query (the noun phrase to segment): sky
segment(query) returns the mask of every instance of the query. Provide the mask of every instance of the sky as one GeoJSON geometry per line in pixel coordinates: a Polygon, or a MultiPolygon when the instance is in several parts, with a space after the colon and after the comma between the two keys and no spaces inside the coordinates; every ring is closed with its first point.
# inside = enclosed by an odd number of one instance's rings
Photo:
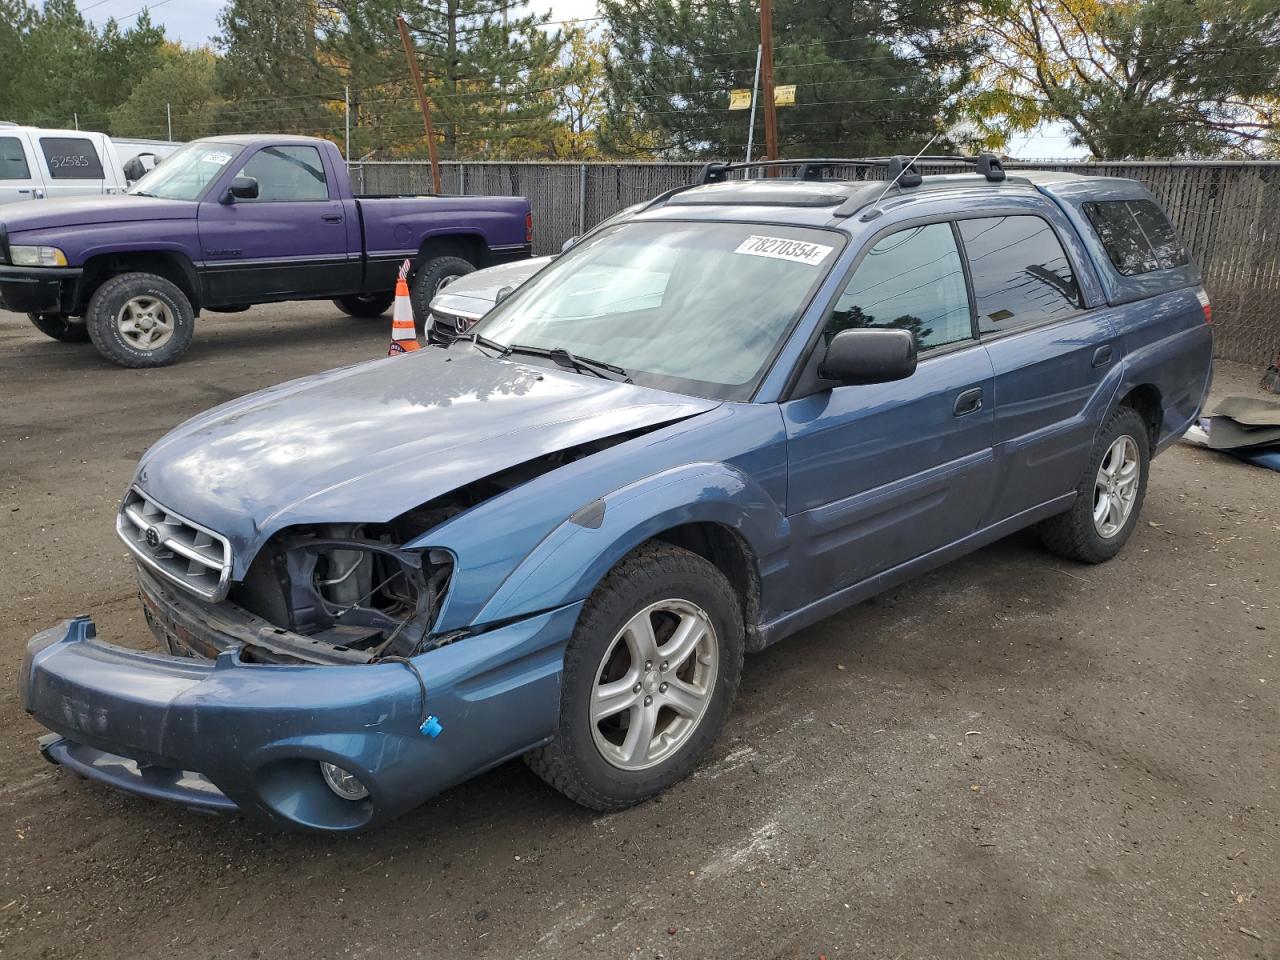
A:
{"type": "MultiPolygon", "coordinates": [[[[149,5],[153,22],[163,26],[169,39],[191,46],[204,45],[217,31],[217,15],[224,5],[226,0],[153,0],[149,5]]],[[[1018,136],[1009,144],[1008,153],[1021,159],[1056,159],[1079,158],[1086,152],[1070,145],[1065,130],[1057,125],[1051,125],[1027,135],[1018,136]]],[[[143,5],[141,0],[78,0],[78,6],[87,18],[100,23],[113,16],[125,23],[140,12],[143,5]]],[[[595,17],[598,13],[595,0],[536,0],[530,5],[536,8],[550,8],[554,20],[595,17]]]]}

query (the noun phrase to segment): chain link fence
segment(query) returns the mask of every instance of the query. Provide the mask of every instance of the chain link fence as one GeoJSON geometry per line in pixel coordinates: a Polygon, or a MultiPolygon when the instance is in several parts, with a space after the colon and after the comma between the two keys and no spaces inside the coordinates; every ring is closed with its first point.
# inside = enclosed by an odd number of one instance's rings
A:
{"type": "MultiPolygon", "coordinates": [[[[1280,353],[1280,175],[1280,162],[1153,162],[1010,164],[1009,169],[1041,169],[1130,178],[1143,182],[1169,212],[1202,268],[1214,308],[1216,347],[1219,357],[1263,366],[1280,353]]],[[[530,198],[535,220],[535,254],[553,254],[567,240],[620,209],[691,181],[699,163],[627,163],[443,162],[442,185],[446,194],[518,195],[530,198]]],[[[430,167],[424,161],[352,163],[351,172],[358,194],[421,194],[431,192],[430,167]]],[[[883,177],[883,169],[850,168],[832,175],[883,177]]],[[[928,165],[921,172],[946,172],[944,165],[928,165]]]]}

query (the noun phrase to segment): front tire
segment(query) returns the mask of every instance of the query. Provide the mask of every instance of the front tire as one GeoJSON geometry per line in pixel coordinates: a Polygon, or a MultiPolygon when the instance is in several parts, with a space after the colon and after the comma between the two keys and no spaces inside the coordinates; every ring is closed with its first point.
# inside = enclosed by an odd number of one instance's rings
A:
{"type": "Polygon", "coordinates": [[[657,541],[638,548],[609,573],[587,601],[566,650],[559,723],[551,742],[525,756],[527,764],[545,781],[577,803],[601,811],[619,810],[646,800],[689,775],[724,727],[740,680],[744,647],[744,624],[738,597],[727,579],[712,563],[688,551],[657,541]]]}
{"type": "Polygon", "coordinates": [[[174,363],[189,347],[194,331],[194,313],[189,300],[177,286],[163,277],[146,273],[127,273],[109,279],[98,288],[90,299],[86,320],[90,338],[101,354],[119,365],[131,368],[157,367],[174,363]]]}
{"type": "Polygon", "coordinates": [[[67,343],[84,343],[90,340],[87,325],[83,322],[76,322],[62,314],[56,313],[29,313],[28,317],[30,321],[40,332],[57,341],[67,343]]]}
{"type": "Polygon", "coordinates": [[[1069,511],[1042,522],[1040,529],[1042,541],[1049,550],[1065,558],[1091,564],[1102,563],[1118,554],[1135,528],[1145,497],[1150,461],[1150,440],[1146,422],[1132,407],[1122,406],[1115,411],[1098,436],[1093,453],[1076,490],[1077,496],[1069,511]]]}
{"type": "Polygon", "coordinates": [[[471,262],[456,256],[439,256],[424,261],[415,273],[410,292],[413,314],[420,332],[427,322],[430,312],[430,303],[442,286],[456,278],[474,272],[476,268],[471,262]]]}
{"type": "Polygon", "coordinates": [[[352,295],[335,298],[333,302],[336,307],[351,317],[366,319],[376,318],[384,315],[394,302],[394,292],[352,295]]]}

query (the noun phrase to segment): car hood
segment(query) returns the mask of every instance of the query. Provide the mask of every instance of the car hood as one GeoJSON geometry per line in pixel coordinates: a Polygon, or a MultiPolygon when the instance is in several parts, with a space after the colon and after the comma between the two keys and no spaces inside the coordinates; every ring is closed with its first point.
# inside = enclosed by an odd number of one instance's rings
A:
{"type": "Polygon", "coordinates": [[[548,453],[628,431],[659,425],[715,409],[716,402],[559,370],[488,358],[476,352],[428,348],[413,354],[369,362],[280,385],[213,409],[175,429],[144,454],[134,482],[162,505],[229,538],[235,557],[234,577],[242,577],[254,554],[272,533],[295,524],[330,522],[386,522],[412,508],[467,483],[548,453]]]}
{"type": "Polygon", "coordinates": [[[186,219],[195,219],[199,205],[193,202],[126,195],[76,197],[36,201],[7,205],[0,212],[0,222],[4,223],[11,237],[17,231],[122,222],[186,219]]]}
{"type": "Polygon", "coordinates": [[[468,319],[478,319],[494,306],[499,291],[505,287],[518,287],[555,258],[546,256],[512,262],[488,268],[460,277],[441,290],[430,303],[433,312],[453,316],[462,316],[468,319]]]}

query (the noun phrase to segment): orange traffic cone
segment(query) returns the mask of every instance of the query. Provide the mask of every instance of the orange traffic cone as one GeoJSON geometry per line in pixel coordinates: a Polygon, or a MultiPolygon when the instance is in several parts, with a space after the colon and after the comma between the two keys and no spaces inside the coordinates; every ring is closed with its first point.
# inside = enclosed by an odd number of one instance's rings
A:
{"type": "Polygon", "coordinates": [[[391,340],[387,356],[402,354],[420,349],[413,317],[407,279],[411,261],[406,259],[401,268],[395,291],[391,340]]]}

